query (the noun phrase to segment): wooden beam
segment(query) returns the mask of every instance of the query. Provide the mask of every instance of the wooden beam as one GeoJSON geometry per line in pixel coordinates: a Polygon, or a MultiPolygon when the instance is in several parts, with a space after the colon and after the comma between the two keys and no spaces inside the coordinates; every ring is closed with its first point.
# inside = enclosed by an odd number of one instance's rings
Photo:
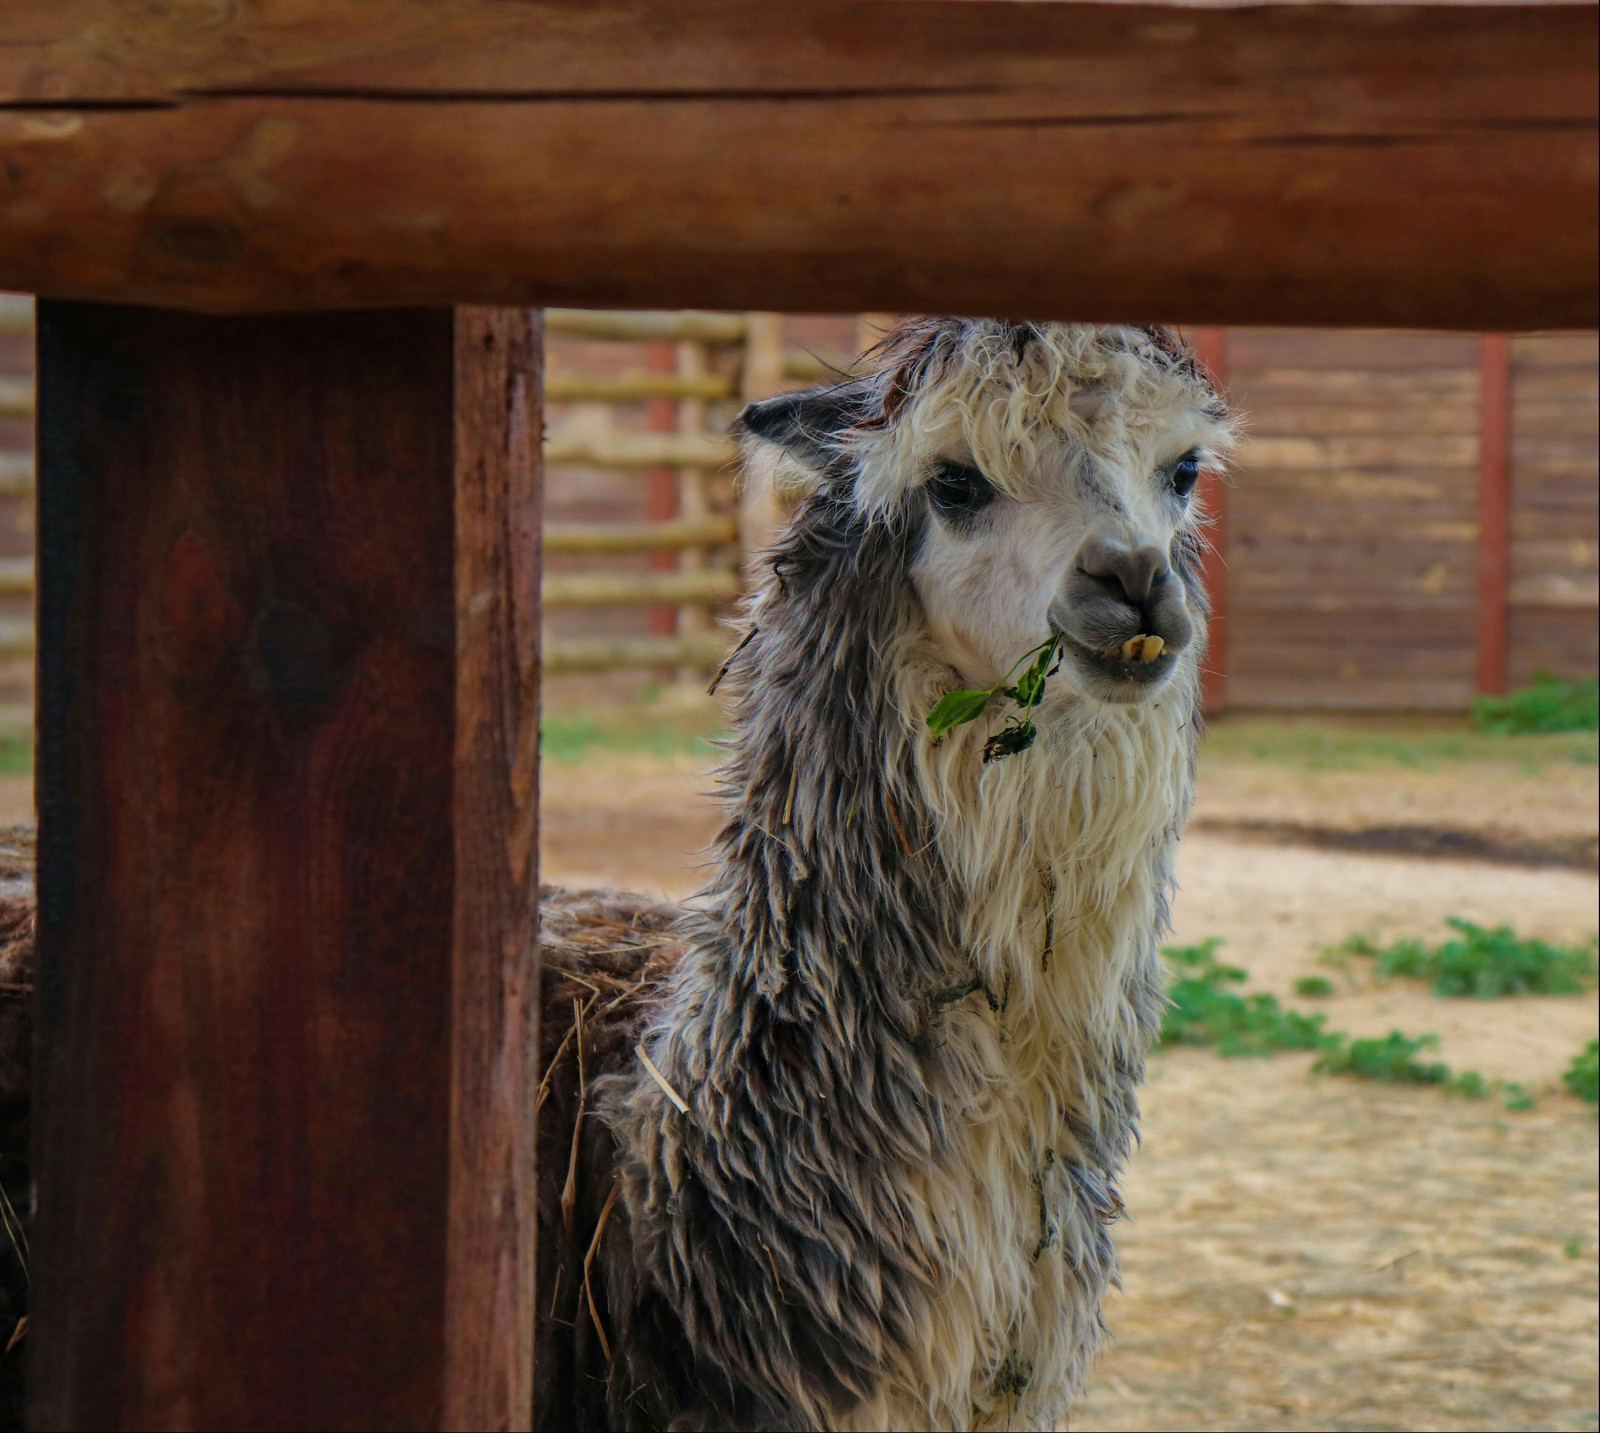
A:
{"type": "Polygon", "coordinates": [[[1506,693],[1508,682],[1508,655],[1510,559],[1510,447],[1512,414],[1510,338],[1503,334],[1487,334],[1481,339],[1480,456],[1477,567],[1477,691],[1492,696],[1506,693]]]}
{"type": "Polygon", "coordinates": [[[532,1419],[536,1202],[534,1094],[538,1077],[538,872],[542,334],[537,315],[525,309],[464,308],[456,311],[454,396],[455,568],[454,922],[450,1116],[449,1210],[444,1321],[444,1429],[528,1429],[532,1419]]]}
{"type": "Polygon", "coordinates": [[[527,315],[426,311],[225,321],[138,310],[40,305],[39,1209],[29,1345],[34,1427],[526,1428],[530,1402],[536,890],[537,389],[535,334],[527,315]]]}
{"type": "Polygon", "coordinates": [[[199,26],[187,8],[128,10],[121,0],[15,0],[0,9],[0,129],[6,226],[0,284],[41,293],[230,311],[450,301],[977,313],[1052,318],[1523,328],[1597,325],[1596,17],[1591,3],[1189,5],[801,0],[775,7],[730,0],[593,0],[578,25],[568,4],[388,0],[220,9],[199,26]]]}
{"type": "MultiPolygon", "coordinates": [[[[1202,558],[1203,576],[1211,607],[1206,662],[1202,672],[1202,707],[1207,714],[1220,713],[1228,704],[1229,633],[1228,606],[1229,488],[1222,475],[1214,470],[1203,473],[1200,494],[1210,519],[1207,545],[1202,558]]],[[[1197,330],[1190,340],[1198,361],[1206,368],[1219,390],[1225,390],[1228,378],[1228,335],[1225,329],[1211,327],[1197,330]]]]}

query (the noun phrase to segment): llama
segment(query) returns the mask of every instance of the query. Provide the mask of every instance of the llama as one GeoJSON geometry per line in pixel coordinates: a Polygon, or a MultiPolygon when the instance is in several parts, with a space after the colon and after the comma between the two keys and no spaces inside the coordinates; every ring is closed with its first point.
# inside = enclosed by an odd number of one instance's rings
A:
{"type": "Polygon", "coordinates": [[[1166,928],[1175,849],[1191,804],[1205,610],[1197,569],[1203,520],[1190,493],[1200,470],[1225,456],[1231,429],[1218,394],[1175,338],[1163,329],[932,319],[901,324],[847,381],[751,405],[739,420],[748,474],[793,505],[725,674],[733,733],[721,784],[727,811],[707,888],[681,912],[608,893],[546,893],[544,1079],[540,1092],[539,1425],[552,1428],[1054,1428],[1083,1382],[1102,1335],[1101,1301],[1118,1268],[1108,1228],[1123,1211],[1117,1183],[1138,1124],[1137,1089],[1163,1003],[1156,942],[1166,928]],[[951,688],[989,685],[1054,632],[1063,658],[1036,713],[1038,738],[1026,753],[986,762],[999,710],[934,741],[924,715],[951,688]]]}

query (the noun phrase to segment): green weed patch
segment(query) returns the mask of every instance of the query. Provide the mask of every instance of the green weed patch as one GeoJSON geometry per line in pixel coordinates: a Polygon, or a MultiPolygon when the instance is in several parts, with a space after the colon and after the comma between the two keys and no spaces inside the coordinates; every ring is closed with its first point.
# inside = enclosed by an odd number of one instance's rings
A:
{"type": "Polygon", "coordinates": [[[1546,673],[1538,673],[1530,685],[1502,697],[1479,697],[1474,699],[1472,709],[1474,722],[1480,730],[1497,734],[1540,734],[1593,731],[1600,727],[1600,684],[1592,677],[1565,680],[1546,673]]]}
{"type": "Polygon", "coordinates": [[[1562,1076],[1563,1082],[1572,1093],[1591,1105],[1600,1105],[1600,1040],[1591,1040],[1580,1054],[1575,1057],[1562,1076]]]}
{"type": "Polygon", "coordinates": [[[1325,1028],[1325,1015],[1310,1015],[1285,1006],[1273,994],[1241,993],[1237,988],[1249,979],[1245,970],[1216,960],[1221,940],[1212,938],[1195,945],[1164,949],[1172,975],[1167,991],[1171,1004],[1165,1016],[1159,1042],[1163,1046],[1202,1046],[1228,1057],[1269,1055],[1279,1050],[1317,1051],[1311,1072],[1395,1085],[1432,1085],[1466,1098],[1504,1097],[1507,1108],[1517,1110],[1534,1107],[1530,1093],[1517,1082],[1490,1080],[1477,1071],[1456,1072],[1443,1062],[1428,1057],[1439,1044],[1437,1035],[1408,1036],[1398,1030],[1378,1039],[1357,1039],[1325,1028]]]}
{"type": "Polygon", "coordinates": [[[1381,947],[1362,935],[1349,938],[1339,951],[1374,959],[1374,974],[1381,978],[1409,978],[1429,981],[1437,994],[1447,997],[1495,998],[1523,994],[1577,994],[1589,989],[1596,979],[1597,946],[1593,940],[1584,945],[1562,945],[1541,940],[1519,938],[1509,926],[1488,928],[1456,916],[1445,920],[1455,936],[1437,944],[1409,937],[1381,947]]]}

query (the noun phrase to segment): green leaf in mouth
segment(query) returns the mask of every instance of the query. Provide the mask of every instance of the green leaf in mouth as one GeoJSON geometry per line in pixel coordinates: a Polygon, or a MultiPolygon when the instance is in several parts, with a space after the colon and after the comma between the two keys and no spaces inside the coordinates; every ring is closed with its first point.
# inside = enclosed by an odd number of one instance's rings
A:
{"type": "Polygon", "coordinates": [[[937,701],[925,719],[936,742],[958,726],[971,722],[982,716],[997,695],[1005,695],[1020,709],[1020,714],[1012,724],[993,736],[984,744],[983,757],[984,763],[1027,750],[1037,737],[1037,729],[1031,719],[1031,712],[1043,698],[1047,680],[1059,664],[1062,636],[1055,632],[1048,640],[1020,656],[1000,681],[988,689],[962,689],[948,692],[937,701]],[[1013,672],[1029,658],[1033,659],[1014,686],[1008,685],[1013,672]]]}

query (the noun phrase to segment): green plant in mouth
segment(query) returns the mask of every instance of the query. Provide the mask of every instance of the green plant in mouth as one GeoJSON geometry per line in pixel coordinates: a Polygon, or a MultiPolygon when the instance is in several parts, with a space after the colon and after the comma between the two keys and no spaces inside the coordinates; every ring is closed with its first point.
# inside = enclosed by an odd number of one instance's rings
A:
{"type": "Polygon", "coordinates": [[[1017,707],[1020,713],[983,745],[984,763],[1020,753],[1032,746],[1038,731],[1030,716],[1044,695],[1047,679],[1059,667],[1061,635],[1056,633],[1018,658],[1000,681],[987,689],[961,689],[945,693],[927,714],[926,721],[936,743],[956,727],[979,719],[996,697],[1009,698],[1017,707]],[[1009,685],[1013,672],[1033,658],[1014,685],[1009,685]]]}

